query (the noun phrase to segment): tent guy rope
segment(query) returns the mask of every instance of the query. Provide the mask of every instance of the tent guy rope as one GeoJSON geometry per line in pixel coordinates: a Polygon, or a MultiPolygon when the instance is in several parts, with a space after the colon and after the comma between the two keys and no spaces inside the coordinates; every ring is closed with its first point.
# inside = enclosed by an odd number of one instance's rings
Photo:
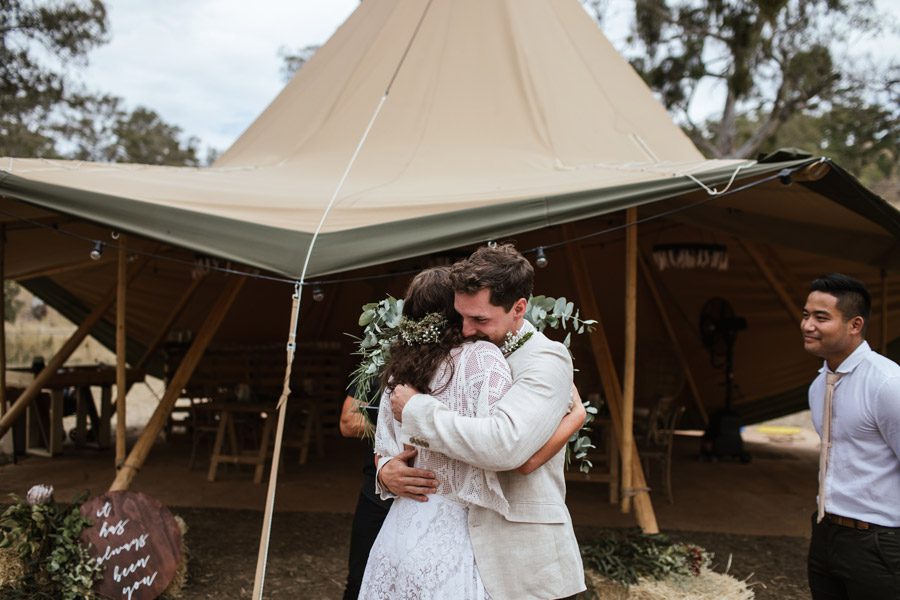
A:
{"type": "Polygon", "coordinates": [[[300,277],[296,283],[292,301],[291,321],[286,350],[286,366],[282,393],[278,403],[278,420],[267,494],[263,525],[259,548],[253,595],[253,600],[262,600],[274,508],[274,500],[277,482],[287,404],[287,400],[290,394],[290,382],[295,350],[303,286],[312,253],[321,230],[345,183],[367,139],[387,100],[396,78],[406,59],[432,3],[428,1],[417,24],[367,125],[321,217],[309,244],[300,277]]]}

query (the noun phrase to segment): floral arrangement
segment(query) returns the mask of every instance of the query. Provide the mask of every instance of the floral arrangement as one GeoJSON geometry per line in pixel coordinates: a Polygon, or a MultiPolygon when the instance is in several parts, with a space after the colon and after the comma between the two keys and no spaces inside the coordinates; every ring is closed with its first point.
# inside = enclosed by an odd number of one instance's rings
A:
{"type": "Polygon", "coordinates": [[[90,555],[87,546],[80,541],[81,531],[91,523],[80,514],[81,497],[70,505],[60,505],[53,500],[53,486],[38,485],[31,488],[24,499],[11,495],[14,502],[0,517],[0,549],[5,549],[4,556],[19,562],[13,569],[17,575],[13,581],[3,581],[0,596],[11,599],[19,598],[65,600],[90,599],[95,597],[92,588],[102,569],[90,555]]]}
{"type": "MultiPolygon", "coordinates": [[[[431,315],[417,322],[406,321],[402,316],[403,300],[388,297],[380,301],[364,305],[358,323],[363,329],[363,335],[357,341],[356,355],[360,356],[359,364],[352,374],[351,385],[355,387],[356,397],[361,403],[361,409],[367,420],[366,434],[371,435],[374,428],[374,419],[368,410],[377,409],[381,393],[378,375],[389,357],[392,344],[401,339],[406,343],[410,343],[404,336],[404,331],[411,332],[409,323],[416,323],[416,335],[431,331],[435,323],[424,323],[431,315]]],[[[563,342],[567,349],[570,345],[572,332],[582,334],[589,330],[597,321],[581,318],[580,313],[565,297],[531,296],[524,317],[539,331],[544,331],[547,327],[569,331],[563,342]]],[[[584,426],[570,438],[566,448],[566,465],[570,464],[573,458],[579,462],[579,470],[586,473],[593,466],[586,454],[594,447],[589,436],[591,423],[598,409],[585,402],[587,414],[584,426]]],[[[530,335],[508,336],[501,350],[507,356],[526,343],[530,335]]]]}

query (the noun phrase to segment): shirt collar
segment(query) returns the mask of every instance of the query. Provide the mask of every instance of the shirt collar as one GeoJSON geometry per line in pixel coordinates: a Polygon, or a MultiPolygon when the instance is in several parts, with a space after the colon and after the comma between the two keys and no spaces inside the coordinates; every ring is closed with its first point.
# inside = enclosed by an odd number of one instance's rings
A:
{"type": "MultiPolygon", "coordinates": [[[[859,345],[838,367],[835,372],[842,374],[847,374],[852,372],[865,358],[872,351],[867,341],[863,340],[859,345]]],[[[826,360],[818,373],[829,372],[826,360]]]]}

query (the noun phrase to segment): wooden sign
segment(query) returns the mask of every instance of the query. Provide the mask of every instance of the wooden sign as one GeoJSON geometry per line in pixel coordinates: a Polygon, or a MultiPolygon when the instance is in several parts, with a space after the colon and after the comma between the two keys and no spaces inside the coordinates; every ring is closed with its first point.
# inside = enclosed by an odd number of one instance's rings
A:
{"type": "Polygon", "coordinates": [[[156,598],[167,588],[173,577],[181,558],[181,533],[171,513],[158,501],[140,492],[121,491],[111,492],[93,498],[82,504],[81,513],[94,524],[82,532],[81,540],[90,544],[90,552],[104,568],[102,579],[95,584],[94,590],[105,598],[130,600],[151,600],[156,598]]]}

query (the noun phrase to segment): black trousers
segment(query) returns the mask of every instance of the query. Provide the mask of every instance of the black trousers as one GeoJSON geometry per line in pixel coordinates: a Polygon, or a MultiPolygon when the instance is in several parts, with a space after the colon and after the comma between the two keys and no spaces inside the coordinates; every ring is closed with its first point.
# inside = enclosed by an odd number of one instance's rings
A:
{"type": "Polygon", "coordinates": [[[812,533],[808,559],[808,580],[813,600],[900,600],[900,528],[874,527],[867,530],[856,529],[830,522],[827,517],[817,524],[813,514],[812,533]]]}
{"type": "Polygon", "coordinates": [[[348,564],[348,573],[343,600],[357,600],[369,553],[385,519],[389,509],[377,504],[360,492],[352,526],[350,549],[348,564]]]}

